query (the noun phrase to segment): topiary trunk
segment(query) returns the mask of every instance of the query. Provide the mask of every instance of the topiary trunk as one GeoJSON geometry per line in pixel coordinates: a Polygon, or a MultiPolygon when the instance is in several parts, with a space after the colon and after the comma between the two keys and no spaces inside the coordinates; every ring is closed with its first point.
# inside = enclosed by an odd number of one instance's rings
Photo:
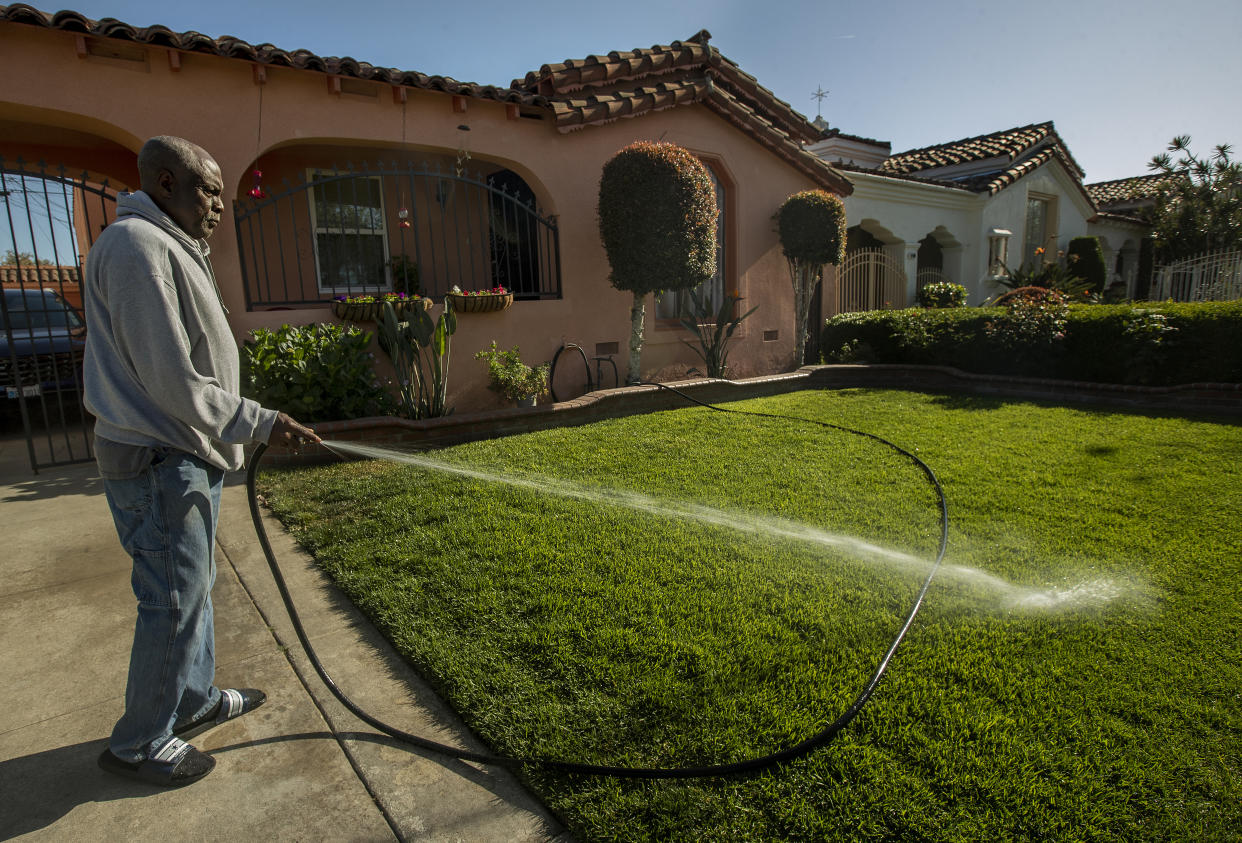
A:
{"type": "Polygon", "coordinates": [[[805,364],[805,352],[809,334],[807,328],[810,307],[816,285],[818,284],[821,267],[798,262],[791,261],[790,265],[794,291],[795,327],[795,354],[794,367],[798,368],[805,364]]]}
{"type": "Polygon", "coordinates": [[[634,292],[631,314],[631,334],[629,346],[630,353],[627,380],[628,385],[641,381],[640,363],[644,334],[645,304],[645,294],[634,292]]]}

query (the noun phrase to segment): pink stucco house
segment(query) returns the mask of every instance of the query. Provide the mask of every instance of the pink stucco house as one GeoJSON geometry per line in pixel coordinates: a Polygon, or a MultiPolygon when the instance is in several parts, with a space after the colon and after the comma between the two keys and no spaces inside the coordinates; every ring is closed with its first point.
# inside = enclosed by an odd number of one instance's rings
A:
{"type": "MultiPolygon", "coordinates": [[[[848,196],[852,185],[837,169],[804,149],[823,133],[710,45],[708,32],[665,45],[545,65],[504,87],[459,82],[452,79],[154,26],[142,28],[109,19],[93,21],[73,12],[46,13],[23,4],[0,7],[0,164],[8,170],[46,161],[47,171],[86,176],[73,189],[77,205],[94,210],[73,214],[75,244],[57,249],[54,264],[73,266],[108,217],[110,191],[136,189],[136,154],[146,137],[179,134],[207,148],[222,166],[230,202],[211,245],[218,279],[239,341],[254,327],[333,320],[330,301],[344,292],[406,287],[415,266],[421,291],[439,301],[449,288],[485,289],[501,283],[516,292],[514,305],[500,312],[461,315],[455,339],[449,399],[461,412],[499,405],[472,353],[489,345],[518,346],[530,362],[548,360],[566,342],[623,359],[629,331],[630,295],[613,290],[597,227],[596,200],[601,167],[617,150],[634,141],[660,138],[688,148],[708,166],[719,188],[721,259],[714,289],[738,293],[759,310],[744,323],[730,358],[736,377],[784,371],[794,366],[792,289],[771,218],[783,200],[796,191],[817,187],[848,196]]],[[[642,372],[661,377],[684,372],[696,362],[668,300],[649,304],[642,372]]],[[[562,395],[581,390],[567,373],[562,395]]]]}

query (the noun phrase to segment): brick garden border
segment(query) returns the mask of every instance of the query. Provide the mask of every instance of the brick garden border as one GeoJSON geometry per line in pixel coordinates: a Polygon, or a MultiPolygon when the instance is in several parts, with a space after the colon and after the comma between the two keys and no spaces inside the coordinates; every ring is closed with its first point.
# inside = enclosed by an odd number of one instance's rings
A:
{"type": "MultiPolygon", "coordinates": [[[[1142,386],[975,374],[949,367],[890,364],[806,366],[794,372],[735,381],[699,379],[666,384],[703,402],[716,403],[778,394],[807,388],[836,389],[856,387],[875,387],[999,397],[1195,415],[1242,417],[1242,384],[1197,383],[1172,386],[1142,386]]],[[[672,393],[654,386],[636,386],[597,391],[571,400],[526,409],[511,408],[416,421],[392,417],[368,418],[315,424],[322,438],[422,450],[558,427],[582,425],[606,419],[687,406],[687,402],[672,393]]],[[[269,464],[310,464],[337,459],[323,446],[307,446],[295,454],[280,446],[272,446],[264,460],[269,464]]]]}

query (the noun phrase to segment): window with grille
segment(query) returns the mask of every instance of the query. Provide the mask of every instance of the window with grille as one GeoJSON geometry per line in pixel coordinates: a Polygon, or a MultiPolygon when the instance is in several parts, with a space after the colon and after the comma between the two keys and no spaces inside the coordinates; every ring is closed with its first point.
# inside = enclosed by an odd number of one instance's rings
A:
{"type": "Polygon", "coordinates": [[[387,231],[385,221],[382,182],[378,176],[343,174],[321,170],[311,172],[310,206],[314,232],[314,246],[320,291],[326,293],[345,293],[357,290],[389,290],[387,231]]]}

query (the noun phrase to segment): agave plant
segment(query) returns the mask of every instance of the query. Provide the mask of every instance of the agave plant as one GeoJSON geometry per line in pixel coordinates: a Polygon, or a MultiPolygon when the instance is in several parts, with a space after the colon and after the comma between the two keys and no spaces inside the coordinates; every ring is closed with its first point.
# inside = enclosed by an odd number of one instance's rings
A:
{"type": "Polygon", "coordinates": [[[434,322],[426,310],[420,308],[410,312],[408,321],[399,321],[391,303],[386,301],[378,324],[380,345],[392,360],[399,380],[399,396],[402,415],[414,419],[444,416],[451,412],[446,406],[447,378],[450,359],[450,339],[456,328],[456,315],[450,303],[446,301],[442,313],[434,322]]]}
{"type": "Polygon", "coordinates": [[[700,296],[695,288],[688,291],[692,302],[690,315],[681,315],[680,322],[683,327],[697,335],[699,347],[687,340],[682,340],[703,359],[709,378],[726,378],[728,344],[737,328],[743,320],[755,311],[757,306],[739,316],[732,316],[736,303],[742,299],[734,294],[725,295],[717,312],[713,314],[710,309],[711,304],[709,296],[700,296]]]}

